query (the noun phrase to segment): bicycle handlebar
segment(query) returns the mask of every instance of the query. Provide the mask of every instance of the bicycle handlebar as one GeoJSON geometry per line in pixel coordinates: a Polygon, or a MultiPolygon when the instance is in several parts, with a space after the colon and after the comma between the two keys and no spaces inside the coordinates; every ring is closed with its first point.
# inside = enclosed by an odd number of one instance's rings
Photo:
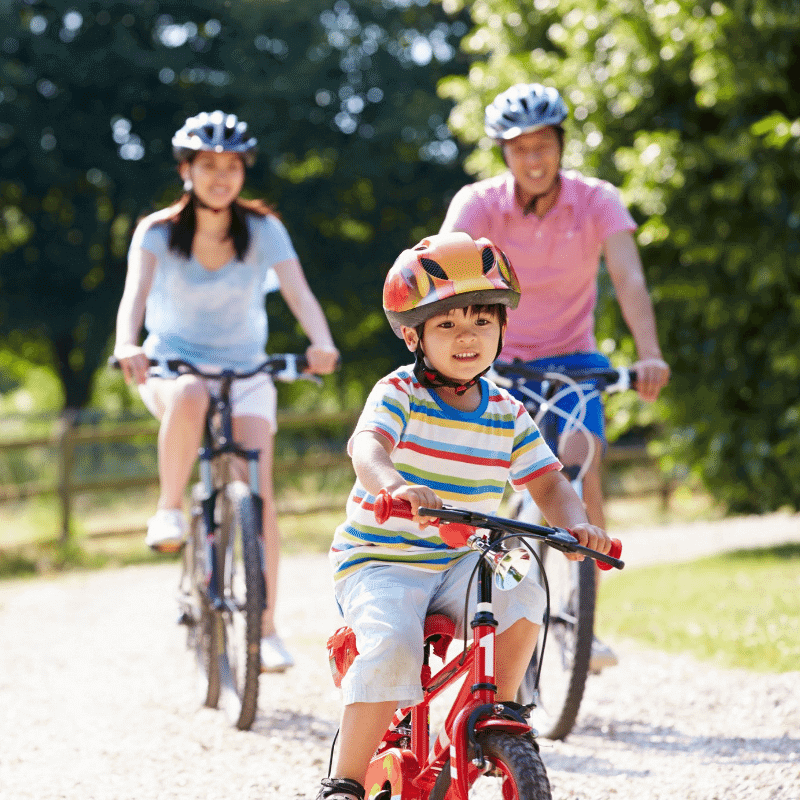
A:
{"type": "Polygon", "coordinates": [[[619,392],[636,387],[637,375],[636,370],[623,367],[617,368],[583,369],[572,370],[560,367],[549,370],[539,370],[528,367],[525,363],[520,361],[510,362],[498,362],[493,363],[492,368],[497,375],[508,379],[521,378],[526,380],[539,381],[553,380],[557,375],[563,375],[577,382],[589,380],[596,381],[600,384],[598,388],[608,393],[619,392]]]}
{"type": "MultiPolygon", "coordinates": [[[[218,379],[225,378],[242,379],[251,377],[261,372],[274,376],[277,380],[289,382],[299,379],[304,379],[319,382],[319,377],[312,373],[303,372],[308,368],[308,361],[305,355],[293,354],[276,354],[268,357],[258,366],[250,370],[240,371],[229,369],[207,371],[199,368],[190,362],[180,359],[168,359],[161,361],[154,359],[148,359],[151,367],[165,364],[171,372],[188,372],[207,379],[218,379]]],[[[108,358],[108,365],[113,368],[120,369],[120,361],[113,355],[108,358]]]]}
{"type": "MultiPolygon", "coordinates": [[[[566,529],[544,526],[445,506],[439,509],[420,507],[418,513],[423,516],[430,516],[434,518],[431,524],[439,527],[440,538],[450,547],[460,547],[470,543],[470,538],[477,535],[477,529],[482,528],[518,536],[535,538],[565,553],[579,553],[593,558],[601,569],[608,570],[612,568],[622,569],[625,563],[619,559],[622,551],[622,543],[617,539],[612,539],[611,550],[607,555],[580,545],[575,537],[566,529]]],[[[376,521],[381,525],[391,517],[411,519],[413,515],[409,501],[393,497],[383,488],[375,500],[374,513],[376,521]]]]}

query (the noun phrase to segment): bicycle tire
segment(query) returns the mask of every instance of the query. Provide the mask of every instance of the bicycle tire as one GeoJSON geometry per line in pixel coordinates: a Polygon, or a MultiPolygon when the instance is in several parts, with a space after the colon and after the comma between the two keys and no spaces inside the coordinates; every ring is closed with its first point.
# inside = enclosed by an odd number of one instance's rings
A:
{"type": "Polygon", "coordinates": [[[260,649],[262,618],[266,603],[263,546],[261,538],[261,502],[244,483],[236,482],[227,485],[217,501],[221,504],[217,556],[219,573],[222,577],[225,606],[215,613],[221,640],[218,656],[221,687],[220,704],[231,722],[240,730],[248,730],[253,723],[257,710],[261,664],[260,649]]]}
{"type": "Polygon", "coordinates": [[[202,516],[200,501],[203,486],[194,486],[192,494],[191,519],[189,533],[183,548],[183,569],[181,584],[180,602],[183,622],[187,625],[187,646],[194,656],[198,698],[201,704],[216,709],[220,694],[220,677],[218,660],[216,655],[219,649],[218,633],[207,591],[207,579],[209,572],[207,553],[207,529],[202,516]]]}
{"type": "MultiPolygon", "coordinates": [[[[481,747],[485,760],[492,764],[492,768],[483,773],[470,763],[467,780],[470,800],[491,800],[495,798],[505,800],[551,800],[551,790],[545,767],[531,736],[493,731],[478,734],[477,740],[481,747]]],[[[430,795],[430,800],[445,800],[453,795],[450,791],[451,776],[449,759],[438,776],[430,795]]]]}
{"type": "Polygon", "coordinates": [[[541,545],[539,554],[543,561],[550,586],[551,613],[538,694],[534,690],[541,650],[541,638],[533,657],[526,670],[518,695],[518,701],[524,704],[536,703],[529,721],[541,737],[561,741],[572,731],[577,719],[590,667],[595,611],[595,566],[592,560],[571,561],[545,545],[541,545]]]}

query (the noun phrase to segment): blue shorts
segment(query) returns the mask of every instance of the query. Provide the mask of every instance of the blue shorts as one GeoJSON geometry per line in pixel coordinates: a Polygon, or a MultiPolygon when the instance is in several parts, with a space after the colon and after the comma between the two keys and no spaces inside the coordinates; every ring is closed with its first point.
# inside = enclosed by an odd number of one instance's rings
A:
{"type": "MultiPolygon", "coordinates": [[[[574,354],[555,356],[524,362],[527,367],[541,372],[550,371],[557,372],[561,369],[574,370],[606,369],[611,367],[609,360],[600,353],[576,353],[574,354]]],[[[587,402],[583,425],[600,439],[605,447],[605,434],[604,410],[601,398],[597,396],[587,402]]],[[[568,392],[554,404],[569,414],[578,406],[578,396],[576,392],[568,392]]],[[[537,381],[529,381],[525,385],[536,392],[541,393],[542,383],[537,381]]],[[[512,395],[523,402],[531,400],[512,387],[509,391],[512,395]]],[[[562,433],[567,423],[563,417],[558,416],[558,434],[562,433]]],[[[587,381],[583,386],[595,383],[587,381]]],[[[548,441],[552,449],[555,443],[548,441]]]]}

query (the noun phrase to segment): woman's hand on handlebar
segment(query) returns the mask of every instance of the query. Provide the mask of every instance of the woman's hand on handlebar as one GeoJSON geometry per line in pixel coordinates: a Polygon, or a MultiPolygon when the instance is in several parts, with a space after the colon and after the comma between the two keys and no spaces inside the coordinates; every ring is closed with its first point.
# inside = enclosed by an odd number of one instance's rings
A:
{"type": "Polygon", "coordinates": [[[311,344],[306,351],[306,356],[308,363],[308,370],[317,375],[324,375],[329,374],[335,371],[340,361],[340,354],[337,348],[333,346],[324,346],[311,344]]]}
{"type": "Polygon", "coordinates": [[[422,530],[430,524],[431,519],[436,519],[429,516],[420,516],[417,512],[420,507],[437,509],[443,506],[442,500],[429,488],[425,486],[405,484],[390,491],[391,496],[396,499],[401,499],[407,501],[411,506],[411,510],[413,515],[412,521],[417,523],[422,530]]]}
{"type": "Polygon", "coordinates": [[[125,344],[116,346],[114,353],[127,383],[135,382],[137,384],[144,384],[147,378],[147,374],[150,364],[148,356],[140,346],[131,344],[125,344]]]}
{"type": "MultiPolygon", "coordinates": [[[[577,539],[579,544],[604,554],[608,554],[611,548],[611,540],[607,533],[602,529],[588,523],[580,523],[569,528],[569,532],[577,539]]],[[[566,556],[569,560],[580,561],[584,560],[584,555],[579,553],[567,553],[566,556]]]]}
{"type": "Polygon", "coordinates": [[[646,358],[636,362],[632,367],[636,374],[636,389],[642,399],[649,401],[656,400],[660,391],[668,382],[670,375],[670,370],[666,362],[659,358],[646,358]]]}

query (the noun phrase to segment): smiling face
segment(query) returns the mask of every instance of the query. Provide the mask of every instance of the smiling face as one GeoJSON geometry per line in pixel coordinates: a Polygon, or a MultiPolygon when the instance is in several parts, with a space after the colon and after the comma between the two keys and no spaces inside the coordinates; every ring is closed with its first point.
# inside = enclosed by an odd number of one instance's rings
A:
{"type": "MultiPolygon", "coordinates": [[[[496,357],[503,328],[495,309],[482,309],[476,312],[471,308],[458,308],[432,317],[424,323],[423,348],[426,360],[430,366],[449,379],[465,384],[491,365],[496,357]]],[[[416,329],[405,327],[401,329],[408,349],[415,352],[419,341],[416,329]]]]}
{"type": "Polygon", "coordinates": [[[236,153],[201,151],[189,162],[184,162],[180,167],[180,173],[184,181],[190,180],[197,197],[208,206],[214,209],[227,208],[239,195],[244,185],[245,169],[241,156],[236,153]]]}
{"type": "Polygon", "coordinates": [[[540,196],[557,189],[556,179],[560,168],[561,150],[559,135],[551,125],[539,130],[523,134],[505,143],[503,149],[506,162],[517,183],[523,204],[527,205],[533,197],[540,196]]]}

